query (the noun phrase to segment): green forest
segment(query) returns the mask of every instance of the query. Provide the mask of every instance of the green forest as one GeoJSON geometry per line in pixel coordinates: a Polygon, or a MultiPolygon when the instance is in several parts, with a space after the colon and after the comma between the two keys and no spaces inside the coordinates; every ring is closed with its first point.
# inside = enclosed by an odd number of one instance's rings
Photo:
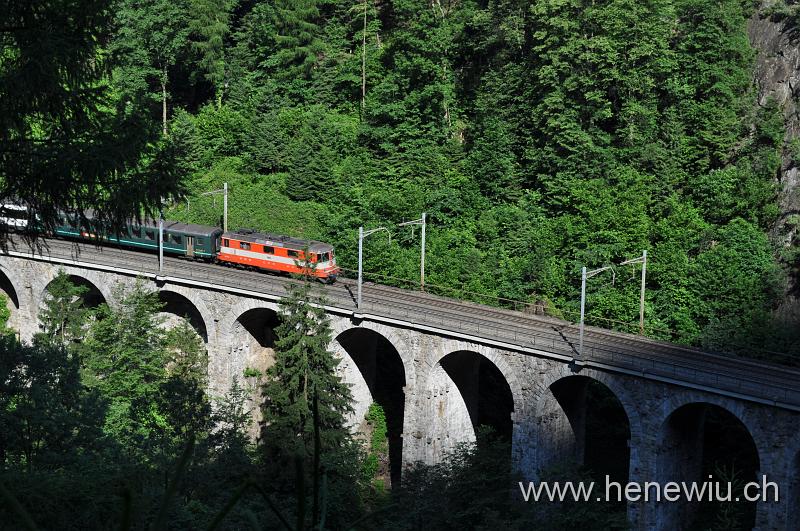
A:
{"type": "MultiPolygon", "coordinates": [[[[786,142],[783,112],[774,101],[759,105],[753,75],[755,54],[747,35],[747,19],[752,16],[794,21],[796,5],[786,1],[761,10],[753,0],[491,0],[344,0],[62,0],[39,11],[7,1],[10,24],[4,31],[2,90],[9,95],[1,112],[4,138],[21,146],[3,157],[4,197],[25,197],[47,223],[63,211],[96,210],[100,219],[118,223],[131,216],[147,215],[221,225],[222,197],[207,193],[230,185],[229,227],[258,229],[333,243],[341,266],[355,270],[358,227],[392,227],[392,238],[374,237],[366,242],[365,265],[368,280],[418,288],[419,232],[395,225],[427,214],[426,283],[433,292],[495,304],[510,300],[546,307],[547,314],[577,320],[581,271],[619,263],[648,251],[646,334],[714,350],[762,357],[797,354],[797,326],[775,313],[795,279],[796,254],[773,229],[779,216],[777,178],[783,160],[793,161],[799,146],[786,142]],[[32,57],[50,57],[55,68],[39,69],[32,57]]],[[[639,278],[633,265],[606,272],[588,283],[587,317],[591,324],[637,332],[639,278]]]]}
{"type": "MultiPolygon", "coordinates": [[[[649,253],[645,328],[650,335],[723,351],[796,351],[796,327],[772,319],[794,260],[790,250],[773,247],[767,235],[777,215],[775,179],[784,147],[783,117],[776,105],[756,106],[752,74],[754,55],[746,33],[746,19],[755,12],[752,2],[732,0],[496,1],[389,1],[120,1],[106,49],[114,66],[109,88],[120,101],[147,99],[150,120],[158,123],[178,148],[186,195],[167,209],[167,218],[212,224],[221,222],[221,197],[202,194],[230,184],[230,228],[249,227],[334,243],[342,266],[356,269],[357,227],[393,226],[428,213],[427,283],[440,293],[492,303],[495,297],[546,305],[549,314],[577,319],[581,267],[595,268],[649,253]]],[[[631,265],[589,281],[587,313],[594,324],[635,332],[639,309],[639,273],[631,265]]],[[[397,229],[390,240],[374,237],[366,243],[365,266],[369,279],[414,288],[418,283],[419,233],[397,229]]]]}

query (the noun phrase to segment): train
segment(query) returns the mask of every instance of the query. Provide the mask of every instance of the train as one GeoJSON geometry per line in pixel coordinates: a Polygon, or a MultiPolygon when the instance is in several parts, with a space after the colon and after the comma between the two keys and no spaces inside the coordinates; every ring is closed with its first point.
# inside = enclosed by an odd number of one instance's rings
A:
{"type": "MultiPolygon", "coordinates": [[[[163,225],[163,254],[275,273],[310,275],[328,283],[334,282],[340,273],[336,260],[333,246],[327,243],[282,235],[259,232],[251,229],[240,229],[227,232],[218,227],[164,220],[163,225]]],[[[157,251],[159,246],[159,226],[157,221],[128,222],[118,231],[87,230],[71,217],[63,216],[52,232],[53,236],[150,251],[157,251]]],[[[0,222],[13,230],[29,230],[27,208],[14,204],[2,204],[0,208],[0,222]]],[[[92,213],[86,213],[86,218],[91,221],[92,213]]]]}

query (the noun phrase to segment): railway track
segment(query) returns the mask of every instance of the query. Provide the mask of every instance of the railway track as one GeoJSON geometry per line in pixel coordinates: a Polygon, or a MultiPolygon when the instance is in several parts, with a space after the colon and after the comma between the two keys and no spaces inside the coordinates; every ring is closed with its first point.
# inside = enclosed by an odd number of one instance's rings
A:
{"type": "MultiPolygon", "coordinates": [[[[779,365],[704,352],[698,349],[676,345],[638,336],[632,337],[625,334],[590,327],[586,327],[584,335],[584,348],[600,348],[606,350],[613,348],[618,351],[641,355],[644,348],[649,353],[680,360],[697,368],[705,368],[711,360],[718,366],[748,370],[763,369],[766,364],[771,367],[770,382],[774,382],[776,376],[783,376],[786,381],[794,383],[800,382],[800,371],[779,365]]],[[[492,317],[481,319],[487,324],[495,324],[501,328],[508,328],[507,323],[512,322],[526,328],[536,335],[563,337],[564,341],[576,346],[579,341],[579,330],[577,324],[552,318],[527,315],[523,313],[466,303],[432,295],[406,291],[386,286],[375,285],[369,287],[369,291],[383,293],[386,299],[402,298],[422,311],[434,306],[440,311],[449,313],[455,318],[464,318],[475,319],[474,310],[466,310],[471,306],[478,309],[483,315],[492,317]]]]}
{"type": "MultiPolygon", "coordinates": [[[[678,380],[716,382],[723,388],[736,391],[759,391],[759,395],[772,395],[778,399],[795,398],[800,406],[800,370],[768,363],[730,357],[632,335],[591,327],[585,327],[583,361],[591,361],[623,369],[658,374],[678,380]]],[[[534,315],[457,300],[427,293],[368,283],[363,286],[362,307],[357,313],[366,313],[512,344],[577,358],[578,327],[573,323],[546,316],[534,315]]],[[[284,277],[174,257],[165,257],[163,276],[206,282],[221,288],[238,288],[280,297],[292,279],[284,277]]],[[[157,255],[111,247],[103,247],[55,239],[41,240],[43,256],[84,261],[154,275],[158,274],[157,255]]],[[[355,311],[356,282],[350,279],[342,279],[334,285],[320,287],[329,305],[347,312],[355,311]]],[[[26,244],[11,243],[8,249],[22,252],[31,252],[26,244]]]]}

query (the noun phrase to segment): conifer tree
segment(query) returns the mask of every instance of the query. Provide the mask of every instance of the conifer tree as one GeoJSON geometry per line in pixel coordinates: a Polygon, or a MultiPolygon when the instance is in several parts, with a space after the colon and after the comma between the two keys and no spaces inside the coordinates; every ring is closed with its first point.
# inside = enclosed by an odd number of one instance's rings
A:
{"type": "Polygon", "coordinates": [[[151,422],[160,413],[146,405],[159,393],[160,384],[166,380],[166,363],[168,358],[163,345],[163,330],[157,326],[157,313],[161,306],[155,293],[146,290],[143,285],[137,284],[135,288],[121,297],[121,303],[113,308],[101,307],[101,318],[97,321],[84,345],[87,383],[92,387],[96,387],[110,403],[109,412],[106,421],[106,431],[119,440],[130,444],[136,439],[149,437],[151,422]]]}
{"type": "Polygon", "coordinates": [[[119,3],[116,18],[118,29],[110,46],[112,53],[116,54],[119,65],[115,72],[117,83],[130,95],[141,93],[148,94],[151,99],[159,100],[161,104],[162,134],[167,136],[167,112],[169,73],[185,50],[189,31],[188,20],[190,10],[187,0],[149,0],[143,1],[123,0],[119,3]],[[150,88],[152,84],[158,87],[157,94],[150,88]]]}
{"type": "Polygon", "coordinates": [[[156,293],[138,282],[133,289],[119,294],[120,303],[112,308],[101,306],[99,319],[94,322],[79,350],[84,366],[84,382],[108,403],[104,432],[111,437],[130,455],[157,463],[161,467],[168,467],[171,460],[176,458],[190,436],[203,440],[210,430],[211,410],[205,391],[206,356],[200,338],[185,324],[169,331],[160,326],[162,321],[157,313],[163,308],[156,293]]]}
{"type": "MultiPolygon", "coordinates": [[[[126,220],[145,212],[152,214],[162,200],[180,192],[179,175],[172,165],[175,147],[160,141],[138,99],[120,102],[107,83],[111,63],[100,47],[109,41],[112,15],[111,2],[86,1],[66,2],[40,2],[1,0],[2,25],[0,32],[0,191],[0,199],[26,203],[30,208],[29,218],[47,229],[57,225],[65,212],[75,215],[86,223],[82,213],[88,209],[94,210],[94,222],[120,226],[126,220]]],[[[9,226],[2,224],[0,233],[5,233],[9,226]]]]}
{"type": "Polygon", "coordinates": [[[319,28],[316,22],[320,15],[317,0],[288,1],[284,0],[277,0],[274,7],[274,24],[277,31],[276,41],[277,51],[271,60],[284,71],[284,76],[295,77],[309,77],[312,69],[318,61],[318,56],[323,48],[323,43],[319,36],[319,28]]]}
{"type": "Polygon", "coordinates": [[[63,270],[60,270],[55,278],[48,286],[43,308],[40,312],[40,319],[43,331],[41,337],[65,345],[72,342],[81,336],[89,314],[89,309],[85,307],[83,296],[89,289],[85,286],[76,285],[63,270]]]}
{"type": "Polygon", "coordinates": [[[229,449],[233,448],[244,449],[249,445],[247,431],[252,421],[252,415],[247,405],[250,394],[249,390],[241,385],[235,376],[228,392],[217,401],[213,417],[216,428],[211,438],[219,449],[229,449]]]}
{"type": "Polygon", "coordinates": [[[102,444],[100,430],[102,401],[81,385],[79,359],[68,352],[64,346],[54,342],[40,343],[32,346],[21,343],[12,337],[0,335],[0,427],[0,467],[5,471],[16,466],[23,467],[29,472],[39,466],[59,467],[76,458],[79,453],[87,455],[102,444]]]}
{"type": "Polygon", "coordinates": [[[231,12],[236,4],[236,0],[192,0],[192,9],[194,16],[190,23],[190,28],[199,38],[192,43],[200,55],[200,65],[206,70],[206,77],[214,86],[218,108],[222,103],[222,99],[226,84],[225,40],[230,32],[230,22],[231,12]]]}
{"type": "Polygon", "coordinates": [[[200,337],[194,329],[185,321],[163,334],[163,346],[166,356],[166,380],[161,383],[157,400],[160,410],[168,422],[167,433],[177,437],[182,441],[190,434],[200,435],[209,427],[211,412],[210,404],[206,396],[208,356],[200,337]]]}
{"type": "Polygon", "coordinates": [[[286,192],[289,197],[297,201],[318,200],[331,193],[335,186],[335,180],[332,170],[336,155],[331,147],[327,146],[324,138],[320,133],[325,127],[324,121],[325,117],[319,109],[313,108],[307,113],[308,117],[301,126],[291,146],[289,165],[290,175],[287,179],[286,186],[286,192]]]}
{"type": "Polygon", "coordinates": [[[344,443],[348,435],[345,425],[345,416],[351,409],[351,395],[349,389],[334,372],[338,362],[328,348],[332,335],[329,320],[323,309],[321,299],[312,298],[310,279],[300,284],[290,284],[287,295],[279,303],[282,322],[276,329],[275,364],[267,370],[267,380],[262,389],[265,400],[263,407],[265,426],[263,439],[268,452],[273,452],[286,457],[310,457],[313,451],[314,419],[312,408],[315,394],[317,398],[321,450],[333,449],[344,443]]]}

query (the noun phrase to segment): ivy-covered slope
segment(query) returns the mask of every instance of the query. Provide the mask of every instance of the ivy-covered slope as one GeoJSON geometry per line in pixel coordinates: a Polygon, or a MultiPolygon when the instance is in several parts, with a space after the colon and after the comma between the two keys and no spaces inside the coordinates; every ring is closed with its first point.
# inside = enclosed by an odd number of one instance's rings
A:
{"type": "MultiPolygon", "coordinates": [[[[752,79],[757,59],[746,30],[756,6],[744,0],[492,0],[379,0],[171,1],[175,20],[187,20],[188,37],[168,24],[149,29],[161,39],[150,42],[125,27],[148,18],[163,2],[119,0],[118,28],[109,48],[118,51],[117,86],[121,94],[147,92],[152,95],[154,119],[161,120],[165,93],[169,136],[184,150],[183,168],[192,194],[188,202],[174,205],[168,216],[207,224],[219,220],[222,199],[199,195],[230,183],[230,227],[252,227],[331,241],[344,267],[355,268],[357,226],[387,226],[428,214],[427,280],[430,284],[523,301],[546,301],[552,311],[571,318],[578,307],[581,265],[594,268],[649,252],[646,316],[649,334],[718,349],[739,347],[795,350],[793,326],[774,317],[786,282],[779,251],[767,236],[779,217],[777,176],[784,147],[784,116],[778,103],[760,96],[752,79]]],[[[626,266],[589,282],[588,316],[636,323],[639,309],[638,271],[626,266]]],[[[366,271],[413,282],[419,274],[419,233],[397,229],[390,241],[377,235],[366,243],[366,271]]]]}

